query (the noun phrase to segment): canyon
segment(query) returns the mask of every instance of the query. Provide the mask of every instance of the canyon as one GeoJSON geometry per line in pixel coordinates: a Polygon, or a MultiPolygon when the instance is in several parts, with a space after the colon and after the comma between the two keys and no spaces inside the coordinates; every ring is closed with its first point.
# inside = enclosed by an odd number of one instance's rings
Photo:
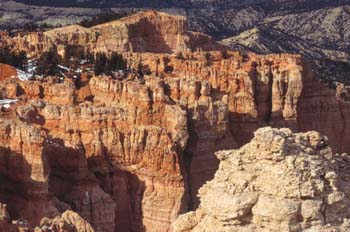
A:
{"type": "MultiPolygon", "coordinates": [[[[316,167],[317,175],[305,184],[326,185],[326,181],[320,177],[324,174],[336,180],[342,173],[331,173],[339,167],[331,162],[332,150],[336,153],[344,153],[350,150],[349,125],[350,103],[337,95],[337,91],[318,80],[309,64],[301,55],[289,54],[260,55],[233,51],[207,35],[189,31],[185,17],[151,11],[147,11],[119,20],[89,28],[72,26],[8,38],[8,42],[33,58],[55,46],[63,51],[73,45],[92,52],[120,52],[134,70],[141,63],[149,72],[142,78],[130,74],[121,80],[103,75],[89,77],[83,87],[67,77],[62,83],[58,77],[35,78],[28,81],[19,80],[16,69],[6,65],[0,65],[0,85],[1,95],[18,101],[0,114],[0,173],[2,182],[0,192],[0,226],[17,227],[11,220],[26,219],[26,227],[44,232],[46,227],[69,228],[84,232],[97,231],[109,232],[124,231],[206,231],[232,221],[232,228],[239,230],[237,223],[247,223],[247,231],[263,226],[268,228],[292,231],[312,225],[323,226],[326,222],[335,223],[338,203],[341,211],[346,207],[343,203],[348,197],[346,188],[338,191],[332,182],[323,189],[298,189],[301,182],[296,173],[304,171],[306,177],[317,164],[329,171],[329,176],[316,167]],[[291,190],[291,195],[295,198],[290,208],[297,210],[310,204],[317,207],[320,199],[329,195],[340,200],[328,204],[327,220],[313,211],[303,218],[306,222],[302,225],[296,212],[285,212],[289,217],[283,218],[262,212],[264,205],[274,203],[278,197],[290,198],[280,192],[268,192],[280,184],[291,190]],[[270,169],[277,170],[288,162],[289,155],[299,164],[309,162],[311,167],[287,166],[286,171],[290,176],[268,174],[270,169]],[[252,167],[235,165],[240,156],[243,162],[253,162],[252,167]],[[315,132],[295,135],[291,132],[305,132],[312,130],[322,133],[327,139],[315,132]],[[271,186],[260,179],[255,183],[253,175],[270,180],[271,186]],[[222,190],[226,196],[214,206],[208,204],[219,199],[222,190]],[[251,194],[253,188],[260,188],[261,195],[251,194]],[[268,126],[288,129],[257,129],[268,126]],[[310,195],[296,195],[297,191],[305,191],[310,195]],[[225,211],[216,216],[216,211],[222,207],[225,211]],[[217,152],[223,150],[238,149],[243,146],[242,150],[217,152]],[[238,216],[227,219],[226,213],[238,216]],[[248,175],[246,181],[236,177],[248,175]],[[225,184],[234,186],[227,191],[225,184]],[[227,200],[232,208],[226,208],[227,200]],[[241,206],[239,202],[249,200],[241,206]],[[265,168],[257,171],[259,165],[265,168]],[[232,194],[242,195],[242,199],[232,194]]],[[[284,210],[290,206],[277,202],[275,211],[284,210]]],[[[341,219],[350,216],[343,210],[341,219]]]]}
{"type": "Polygon", "coordinates": [[[2,0],[0,4],[0,28],[20,28],[24,25],[51,26],[57,27],[76,24],[97,17],[102,18],[106,15],[129,15],[135,12],[152,9],[173,14],[184,16],[188,18],[188,26],[190,30],[210,35],[236,50],[252,52],[260,54],[285,53],[302,54],[307,57],[318,78],[332,82],[336,81],[349,84],[348,75],[350,71],[349,55],[349,29],[350,21],[349,0],[315,0],[311,2],[306,0],[248,0],[244,1],[202,0],[171,0],[161,1],[157,0],[101,1],[88,0],[80,1],[63,0],[59,1],[35,0],[2,0]]]}

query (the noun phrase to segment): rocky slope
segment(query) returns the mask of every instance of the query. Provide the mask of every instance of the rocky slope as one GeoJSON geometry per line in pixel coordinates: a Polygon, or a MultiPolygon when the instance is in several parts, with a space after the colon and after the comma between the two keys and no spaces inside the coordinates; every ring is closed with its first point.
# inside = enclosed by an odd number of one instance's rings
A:
{"type": "Polygon", "coordinates": [[[246,30],[231,37],[224,39],[223,42],[233,48],[243,50],[249,50],[261,54],[278,53],[285,52],[302,54],[310,60],[320,79],[336,81],[348,82],[348,73],[350,69],[349,60],[350,56],[349,52],[349,39],[350,9],[348,5],[338,7],[317,9],[304,12],[293,12],[281,14],[281,13],[265,17],[261,22],[256,24],[255,28],[246,30]]]}
{"type": "Polygon", "coordinates": [[[200,190],[200,207],[195,211],[180,216],[173,225],[171,231],[202,231],[307,231],[346,231],[350,230],[349,213],[349,172],[345,170],[349,166],[350,159],[349,155],[334,155],[327,143],[327,139],[316,132],[294,134],[288,129],[280,129],[262,128],[257,131],[252,141],[240,149],[236,150],[216,152],[217,156],[220,160],[220,165],[214,179],[204,185],[200,190]]]}

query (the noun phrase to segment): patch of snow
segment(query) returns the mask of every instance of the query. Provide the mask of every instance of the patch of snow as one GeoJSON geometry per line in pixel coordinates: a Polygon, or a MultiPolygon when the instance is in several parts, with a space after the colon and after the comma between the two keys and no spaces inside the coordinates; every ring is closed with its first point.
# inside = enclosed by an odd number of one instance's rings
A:
{"type": "Polygon", "coordinates": [[[71,70],[67,67],[60,65],[58,65],[59,68],[63,70],[69,71],[71,70]]]}
{"type": "Polygon", "coordinates": [[[80,62],[80,65],[86,64],[88,62],[85,58],[84,60],[80,60],[79,64],[80,62]]]}
{"type": "Polygon", "coordinates": [[[32,74],[24,72],[24,71],[18,69],[16,70],[17,72],[17,77],[22,81],[27,81],[31,79],[32,75],[32,74]]]}
{"type": "Polygon", "coordinates": [[[2,99],[4,100],[0,100],[0,105],[5,105],[12,104],[18,102],[18,100],[10,99],[2,99]]]}

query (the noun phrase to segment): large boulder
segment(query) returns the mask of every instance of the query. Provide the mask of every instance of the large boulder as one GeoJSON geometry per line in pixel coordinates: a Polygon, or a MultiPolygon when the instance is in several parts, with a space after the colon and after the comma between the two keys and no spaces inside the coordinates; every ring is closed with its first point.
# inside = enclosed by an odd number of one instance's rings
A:
{"type": "Polygon", "coordinates": [[[215,231],[219,232],[248,231],[350,231],[349,193],[349,177],[344,170],[349,167],[350,157],[346,155],[333,155],[331,148],[327,144],[327,138],[316,132],[299,133],[293,134],[290,129],[273,129],[268,127],[260,129],[256,132],[253,140],[242,148],[237,150],[222,151],[215,153],[221,162],[213,180],[204,185],[200,190],[200,207],[194,212],[190,212],[179,217],[172,225],[172,231],[180,232],[189,231],[215,231]]]}

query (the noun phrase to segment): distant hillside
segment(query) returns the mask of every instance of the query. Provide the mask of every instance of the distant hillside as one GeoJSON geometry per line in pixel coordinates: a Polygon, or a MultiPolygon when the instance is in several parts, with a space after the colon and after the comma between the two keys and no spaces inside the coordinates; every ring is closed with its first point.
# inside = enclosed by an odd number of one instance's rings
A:
{"type": "Polygon", "coordinates": [[[285,52],[305,54],[316,70],[323,70],[317,75],[323,78],[333,80],[347,81],[350,63],[350,0],[233,0],[229,1],[221,0],[168,0],[164,1],[156,0],[104,0],[100,1],[84,0],[19,0],[15,1],[1,1],[0,6],[0,28],[21,27],[27,23],[46,24],[56,26],[62,26],[79,23],[82,21],[87,22],[84,26],[91,26],[105,21],[95,17],[102,15],[126,14],[146,9],[156,9],[170,13],[183,15],[188,18],[188,26],[190,30],[208,34],[236,49],[251,51],[262,54],[285,52]]]}

